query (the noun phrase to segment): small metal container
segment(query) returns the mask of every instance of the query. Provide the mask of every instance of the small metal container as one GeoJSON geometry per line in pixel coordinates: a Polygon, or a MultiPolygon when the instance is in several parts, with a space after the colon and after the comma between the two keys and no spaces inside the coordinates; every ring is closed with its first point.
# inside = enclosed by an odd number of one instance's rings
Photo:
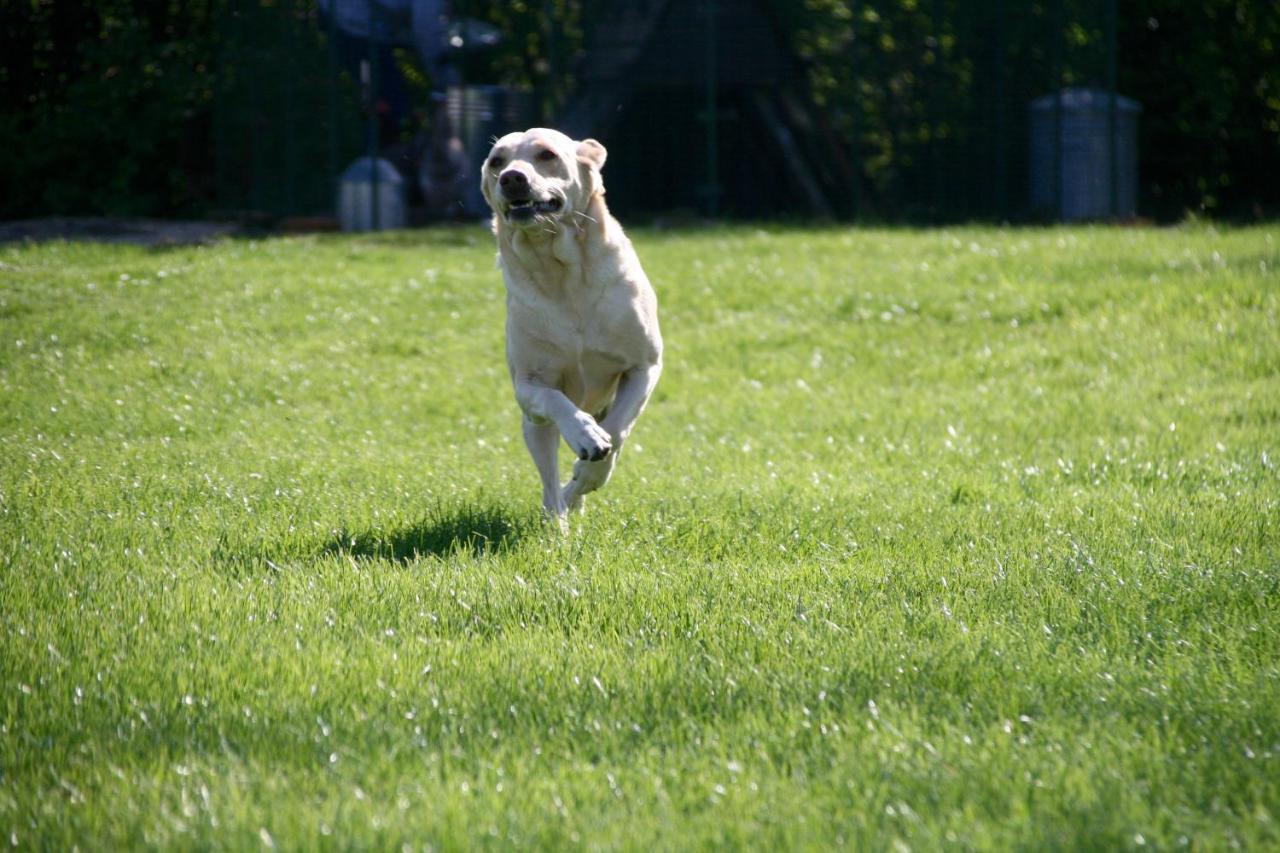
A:
{"type": "Polygon", "coordinates": [[[356,160],[341,175],[338,192],[337,213],[343,232],[404,228],[407,222],[405,183],[398,170],[387,160],[365,156],[356,160]]]}

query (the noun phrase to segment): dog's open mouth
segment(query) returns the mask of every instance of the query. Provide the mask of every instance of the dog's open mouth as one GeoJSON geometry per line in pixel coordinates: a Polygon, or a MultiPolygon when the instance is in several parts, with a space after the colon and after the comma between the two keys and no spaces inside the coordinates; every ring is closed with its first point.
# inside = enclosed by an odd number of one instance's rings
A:
{"type": "Polygon", "coordinates": [[[538,215],[557,213],[563,207],[563,200],[555,195],[545,201],[536,201],[530,198],[509,200],[507,211],[508,219],[514,221],[527,221],[538,215]]]}

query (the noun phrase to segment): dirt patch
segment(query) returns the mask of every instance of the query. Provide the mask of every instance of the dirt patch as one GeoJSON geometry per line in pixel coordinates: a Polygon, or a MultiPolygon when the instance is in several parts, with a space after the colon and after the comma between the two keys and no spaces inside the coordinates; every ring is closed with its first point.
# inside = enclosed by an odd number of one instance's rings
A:
{"type": "Polygon", "coordinates": [[[150,247],[176,246],[205,243],[239,233],[239,226],[232,223],[79,217],[51,217],[0,223],[0,243],[31,241],[36,242],[59,240],[133,244],[150,247]]]}

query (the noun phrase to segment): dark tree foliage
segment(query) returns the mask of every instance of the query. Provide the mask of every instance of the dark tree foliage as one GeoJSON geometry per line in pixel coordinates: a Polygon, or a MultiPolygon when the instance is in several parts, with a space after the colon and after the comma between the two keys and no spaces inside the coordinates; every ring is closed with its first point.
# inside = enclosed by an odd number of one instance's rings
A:
{"type": "MultiPolygon", "coordinates": [[[[887,3],[844,0],[776,1],[785,10],[794,43],[810,64],[814,90],[855,147],[876,209],[892,217],[920,218],[922,207],[955,201],[954,194],[997,196],[988,209],[1013,210],[1026,193],[1026,103],[1061,86],[1107,86],[1107,0],[990,0],[896,0],[887,3]]],[[[1270,166],[1280,149],[1280,4],[1250,0],[1117,0],[1117,91],[1143,104],[1139,136],[1140,212],[1161,219],[1179,218],[1188,212],[1238,217],[1275,216],[1280,202],[1280,171],[1270,166]]]]}
{"type": "Polygon", "coordinates": [[[0,218],[37,213],[107,212],[120,214],[171,213],[199,210],[208,203],[210,192],[209,138],[216,55],[212,22],[218,7],[212,0],[101,0],[89,3],[0,0],[0,151],[0,218]]]}
{"type": "MultiPolygon", "coordinates": [[[[335,70],[319,18],[310,0],[0,0],[0,218],[57,213],[188,215],[223,208],[319,209],[326,205],[335,161],[343,161],[362,124],[351,80],[335,70]]],[[[860,166],[859,210],[887,218],[916,220],[1017,215],[1026,193],[1026,106],[1031,99],[1065,85],[1103,86],[1108,82],[1106,0],[996,0],[980,4],[962,0],[765,0],[806,69],[812,93],[860,166]]],[[[1137,0],[1117,3],[1118,91],[1140,102],[1141,212],[1165,220],[1191,212],[1237,217],[1274,216],[1280,201],[1280,56],[1280,4],[1253,0],[1137,0]]],[[[467,80],[532,86],[548,117],[569,100],[593,13],[609,0],[454,0],[457,13],[496,25],[506,37],[501,46],[464,63],[467,80]]],[[[717,0],[722,14],[731,14],[735,0],[717,0]]],[[[422,78],[402,55],[412,83],[422,78]]]]}
{"type": "Polygon", "coordinates": [[[1160,217],[1175,216],[1186,210],[1246,217],[1275,217],[1280,210],[1280,62],[1280,3],[1252,0],[1136,0],[1123,4],[1120,80],[1122,89],[1133,94],[1143,102],[1140,148],[1145,209],[1160,217]]]}

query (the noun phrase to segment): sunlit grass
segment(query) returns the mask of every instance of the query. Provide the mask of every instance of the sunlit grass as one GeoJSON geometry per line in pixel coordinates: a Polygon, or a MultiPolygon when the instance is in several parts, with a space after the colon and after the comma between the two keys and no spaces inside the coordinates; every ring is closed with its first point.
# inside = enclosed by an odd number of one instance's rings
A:
{"type": "Polygon", "coordinates": [[[285,239],[166,251],[65,244],[0,249],[0,842],[38,848],[189,847],[738,847],[1209,848],[1280,845],[1280,228],[1167,230],[722,230],[632,235],[661,298],[667,371],[610,484],[567,540],[539,524],[537,479],[523,447],[502,354],[503,295],[490,241],[481,228],[370,237],[285,239]]]}

